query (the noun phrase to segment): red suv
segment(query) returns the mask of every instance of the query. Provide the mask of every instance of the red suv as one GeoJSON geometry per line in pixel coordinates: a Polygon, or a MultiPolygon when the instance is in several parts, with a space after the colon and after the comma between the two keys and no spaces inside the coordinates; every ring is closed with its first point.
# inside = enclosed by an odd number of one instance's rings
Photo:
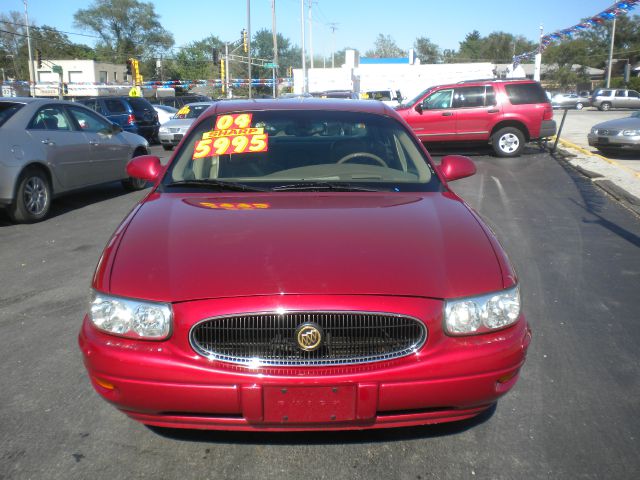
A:
{"type": "Polygon", "coordinates": [[[551,104],[543,89],[539,83],[531,80],[486,80],[484,81],[467,81],[454,84],[434,86],[426,90],[412,100],[397,107],[397,111],[408,123],[423,142],[460,142],[465,141],[480,142],[489,142],[498,156],[505,157],[518,157],[527,141],[553,136],[556,132],[556,125],[551,104]]]}

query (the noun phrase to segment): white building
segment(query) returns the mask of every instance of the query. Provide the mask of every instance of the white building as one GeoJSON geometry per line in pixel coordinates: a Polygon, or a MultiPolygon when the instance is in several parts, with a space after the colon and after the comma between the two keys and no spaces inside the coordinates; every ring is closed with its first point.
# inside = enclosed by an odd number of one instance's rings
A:
{"type": "Polygon", "coordinates": [[[42,67],[36,68],[35,75],[36,82],[35,91],[35,96],[57,96],[60,79],[59,74],[53,71],[53,66],[58,66],[62,68],[62,81],[67,87],[67,96],[87,96],[110,95],[126,93],[131,86],[131,77],[126,75],[126,66],[122,64],[117,64],[87,60],[50,60],[43,63],[42,67]]]}

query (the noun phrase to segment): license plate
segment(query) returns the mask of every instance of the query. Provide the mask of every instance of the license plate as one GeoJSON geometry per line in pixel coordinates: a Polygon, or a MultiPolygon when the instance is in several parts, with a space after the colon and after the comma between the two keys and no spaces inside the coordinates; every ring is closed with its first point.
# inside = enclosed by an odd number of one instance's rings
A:
{"type": "Polygon", "coordinates": [[[598,143],[601,144],[605,144],[609,143],[609,138],[605,137],[598,137],[598,143]]]}
{"type": "Polygon", "coordinates": [[[173,137],[174,140],[181,140],[183,138],[183,134],[174,134],[173,137]]]}
{"type": "Polygon", "coordinates": [[[307,423],[329,423],[354,420],[356,413],[356,391],[355,386],[311,387],[280,387],[266,386],[263,391],[264,399],[264,422],[269,423],[294,424],[307,423]]]}

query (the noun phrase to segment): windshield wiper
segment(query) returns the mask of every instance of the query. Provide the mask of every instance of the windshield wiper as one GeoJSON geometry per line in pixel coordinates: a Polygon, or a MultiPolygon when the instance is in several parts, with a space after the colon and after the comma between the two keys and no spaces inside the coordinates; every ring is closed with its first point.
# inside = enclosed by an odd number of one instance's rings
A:
{"type": "Polygon", "coordinates": [[[165,187],[183,186],[188,187],[194,187],[205,188],[218,187],[222,190],[259,192],[267,192],[269,189],[233,182],[225,181],[214,179],[193,179],[191,180],[186,180],[176,181],[165,185],[165,187]]]}
{"type": "Polygon", "coordinates": [[[345,192],[349,191],[368,192],[374,192],[385,191],[387,190],[367,187],[346,183],[336,183],[320,181],[316,181],[312,182],[298,183],[278,186],[271,189],[274,191],[320,191],[324,190],[337,191],[341,191],[345,192]]]}

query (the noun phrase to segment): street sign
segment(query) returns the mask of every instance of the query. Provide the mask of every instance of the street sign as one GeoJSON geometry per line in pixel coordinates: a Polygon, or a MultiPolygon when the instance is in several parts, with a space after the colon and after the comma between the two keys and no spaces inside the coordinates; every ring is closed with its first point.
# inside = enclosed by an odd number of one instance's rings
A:
{"type": "Polygon", "coordinates": [[[264,66],[266,68],[278,68],[278,65],[274,63],[265,63],[264,66]]]}
{"type": "Polygon", "coordinates": [[[54,65],[52,68],[52,72],[57,73],[61,75],[63,74],[63,70],[61,66],[57,65],[54,65]]]}

